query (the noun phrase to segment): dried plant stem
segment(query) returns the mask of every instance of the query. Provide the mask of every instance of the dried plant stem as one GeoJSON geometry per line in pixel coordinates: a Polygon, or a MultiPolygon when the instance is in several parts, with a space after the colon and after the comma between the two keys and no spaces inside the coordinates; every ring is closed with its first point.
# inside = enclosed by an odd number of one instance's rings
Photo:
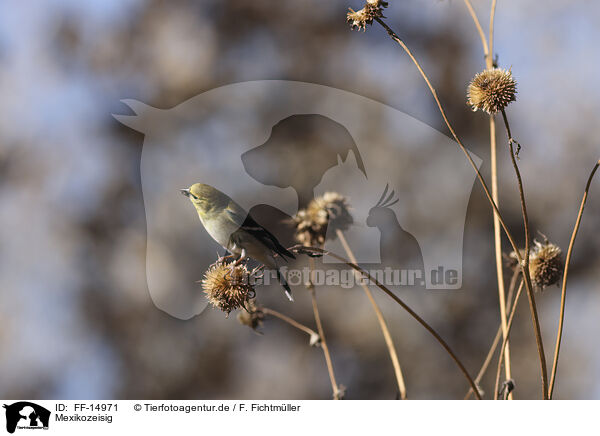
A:
{"type": "Polygon", "coordinates": [[[593,168],[588,178],[577,217],[570,240],[565,262],[564,271],[562,281],[561,299],[558,331],[557,336],[553,361],[553,365],[551,375],[548,393],[548,398],[552,399],[553,392],[558,365],[558,361],[561,343],[563,328],[565,308],[566,298],[566,290],[569,267],[575,240],[578,232],[583,213],[589,190],[592,180],[600,164],[600,159],[593,168]]]}
{"type": "Polygon", "coordinates": [[[489,54],[488,45],[483,29],[470,1],[471,0],[463,0],[473,20],[481,40],[486,60],[487,60],[489,54]]]}
{"type": "Polygon", "coordinates": [[[316,247],[309,247],[298,245],[289,249],[301,253],[318,253],[322,255],[327,255],[340,261],[359,272],[368,279],[389,296],[416,320],[439,342],[459,368],[467,380],[469,384],[473,389],[477,398],[482,399],[473,380],[464,366],[449,346],[434,329],[415,312],[405,303],[390,290],[367,272],[357,265],[342,257],[332,252],[316,247]]]}
{"type": "MultiPolygon", "coordinates": [[[[502,326],[501,324],[497,330],[496,335],[494,339],[482,366],[475,380],[476,384],[479,385],[488,368],[490,363],[503,335],[502,326]]],[[[517,279],[519,275],[518,268],[514,273],[512,277],[506,302],[508,311],[511,307],[509,304],[512,300],[514,292],[517,279]]],[[[463,400],[468,400],[473,392],[470,388],[463,400]]],[[[509,398],[512,399],[512,394],[509,394],[509,398]]],[[[507,348],[508,346],[508,340],[507,342],[507,348]]]]}
{"type": "MultiPolygon", "coordinates": [[[[361,276],[360,272],[354,270],[355,275],[360,282],[363,289],[372,306],[375,313],[387,347],[393,367],[398,386],[400,397],[400,399],[406,399],[406,390],[405,383],[395,347],[393,340],[386,322],[381,311],[374,298],[368,286],[361,281],[360,280],[361,276]]],[[[357,261],[342,231],[337,228],[336,233],[342,244],[350,261],[357,265],[357,261]]]]}
{"type": "MultiPolygon", "coordinates": [[[[493,219],[494,232],[495,254],[499,301],[501,325],[503,340],[507,338],[507,314],[503,268],[501,233],[500,225],[497,214],[494,214],[493,219]]],[[[490,114],[489,118],[490,132],[491,172],[492,184],[492,197],[498,206],[499,204],[497,158],[496,124],[494,115],[490,114]]],[[[495,22],[496,0],[493,0],[490,13],[489,32],[489,51],[486,55],[486,65],[488,69],[493,68],[494,20],[495,22]]],[[[512,379],[511,363],[510,356],[510,344],[507,339],[504,357],[505,376],[507,380],[512,379]]],[[[512,391],[508,396],[509,401],[513,399],[512,391]]]]}
{"type": "MultiPolygon", "coordinates": [[[[502,252],[501,231],[500,225],[497,214],[494,214],[493,219],[495,254],[496,269],[500,315],[500,322],[503,340],[507,337],[507,313],[506,302],[502,252]]],[[[490,115],[489,119],[490,129],[490,146],[491,162],[492,196],[497,205],[499,203],[497,164],[497,155],[496,126],[494,116],[490,115]]],[[[510,358],[510,347],[509,342],[507,342],[504,359],[505,376],[507,380],[512,378],[510,358]]],[[[509,401],[513,399],[513,396],[511,392],[508,397],[509,401]]]]}
{"type": "Polygon", "coordinates": [[[537,309],[532,285],[530,276],[529,265],[530,243],[530,234],[528,216],[521,175],[515,158],[514,145],[516,142],[512,136],[506,113],[502,108],[502,114],[509,141],[511,159],[517,179],[523,219],[524,224],[525,250],[525,255],[520,262],[521,270],[523,275],[528,296],[537,347],[540,360],[542,383],[542,389],[543,399],[548,399],[548,384],[546,362],[537,309]]]}
{"type": "MultiPolygon", "coordinates": [[[[505,286],[503,272],[501,237],[501,230],[498,215],[494,212],[493,219],[496,271],[497,275],[501,326],[501,331],[504,339],[506,336],[506,328],[507,320],[506,309],[505,286]]],[[[487,42],[479,20],[469,0],[464,0],[482,41],[482,45],[487,69],[493,68],[493,54],[489,52],[491,49],[493,53],[493,33],[496,4],[496,0],[493,0],[490,16],[489,39],[489,46],[487,42]]],[[[497,156],[496,125],[494,116],[490,114],[489,118],[490,138],[491,174],[492,200],[499,206],[497,166],[497,156]]],[[[505,355],[505,371],[507,379],[511,379],[510,348],[509,344],[507,343],[505,355]]],[[[508,397],[509,401],[513,399],[512,392],[508,397]]]]}
{"type": "Polygon", "coordinates": [[[507,328],[507,335],[505,339],[504,338],[500,350],[500,356],[499,356],[494,389],[494,399],[497,399],[499,388],[499,384],[502,362],[503,355],[510,333],[514,317],[521,293],[522,293],[524,281],[521,280],[514,302],[511,309],[510,314],[508,321],[507,328]]]}
{"type": "MultiPolygon", "coordinates": [[[[498,219],[512,247],[516,254],[520,264],[524,264],[523,259],[512,235],[505,223],[496,204],[493,199],[482,175],[462,142],[458,137],[447,117],[435,90],[421,66],[407,46],[386,23],[379,18],[374,18],[388,33],[392,40],[398,43],[412,60],[422,76],[430,90],[447,127],[465,155],[476,173],[479,181],[490,203],[498,217],[498,219]]],[[[539,329],[539,322],[528,268],[523,273],[529,298],[537,344],[540,357],[540,363],[542,375],[542,388],[543,398],[547,398],[547,375],[545,358],[543,352],[543,346],[541,340],[541,335],[539,329]]]]}
{"type": "Polygon", "coordinates": [[[333,400],[340,400],[343,393],[337,384],[334,371],[331,357],[325,336],[321,320],[317,303],[315,286],[314,285],[314,274],[315,266],[314,259],[310,258],[309,260],[310,276],[310,280],[307,287],[311,296],[312,306],[318,333],[321,341],[321,347],[323,351],[333,392],[333,400]]]}
{"type": "MultiPolygon", "coordinates": [[[[491,362],[494,354],[499,344],[502,337],[502,328],[503,327],[499,326],[496,333],[495,337],[483,363],[475,379],[475,383],[479,386],[481,381],[491,362]]],[[[468,400],[474,392],[471,387],[462,399],[468,400]]]]}
{"type": "Polygon", "coordinates": [[[312,337],[319,337],[318,333],[308,327],[285,315],[279,312],[264,306],[261,310],[265,315],[269,315],[277,318],[304,332],[312,337]]]}
{"type": "Polygon", "coordinates": [[[496,6],[497,0],[492,0],[491,10],[490,14],[489,35],[489,54],[487,59],[489,64],[488,68],[491,68],[493,65],[493,60],[494,52],[493,54],[494,34],[494,26],[496,6]]]}
{"type": "MultiPolygon", "coordinates": [[[[519,189],[519,197],[521,201],[521,211],[523,215],[523,226],[525,230],[525,257],[518,256],[522,258],[519,263],[527,291],[527,296],[529,300],[529,305],[538,352],[540,359],[540,365],[542,373],[542,399],[548,399],[548,373],[546,367],[546,356],[544,353],[544,348],[536,304],[531,281],[531,275],[529,271],[529,253],[530,245],[529,218],[527,215],[527,205],[525,201],[525,194],[523,188],[523,183],[515,155],[514,145],[516,142],[513,138],[504,109],[502,109],[502,117],[508,138],[508,142],[510,149],[510,156],[517,178],[517,182],[519,189]]],[[[517,255],[519,254],[517,249],[517,255]]]]}
{"type": "Polygon", "coordinates": [[[522,260],[515,241],[490,193],[489,189],[482,175],[474,161],[452,126],[449,121],[438,97],[435,89],[432,85],[428,77],[424,72],[420,64],[406,45],[386,23],[379,18],[374,19],[385,29],[392,40],[399,44],[411,59],[417,68],[428,87],[436,103],[446,125],[453,137],[465,155],[468,161],[473,168],[491,206],[497,215],[501,225],[511,245],[517,254],[518,260],[522,260]]]}

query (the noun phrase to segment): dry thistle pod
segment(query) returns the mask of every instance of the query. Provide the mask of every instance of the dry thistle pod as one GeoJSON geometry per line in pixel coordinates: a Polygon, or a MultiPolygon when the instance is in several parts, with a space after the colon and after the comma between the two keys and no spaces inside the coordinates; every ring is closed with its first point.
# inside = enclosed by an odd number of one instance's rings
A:
{"type": "Polygon", "coordinates": [[[490,114],[494,114],[502,110],[511,102],[516,100],[516,82],[512,75],[511,71],[498,68],[492,68],[479,73],[473,78],[467,89],[468,103],[472,108],[473,111],[482,110],[490,114]]]}
{"type": "Polygon", "coordinates": [[[256,304],[256,299],[250,299],[244,307],[245,310],[240,311],[237,316],[238,321],[243,325],[245,325],[256,331],[258,327],[262,326],[263,322],[265,316],[261,306],[256,304]]]}
{"type": "Polygon", "coordinates": [[[219,259],[206,270],[202,283],[202,287],[210,303],[210,304],[228,314],[233,310],[244,307],[245,303],[255,296],[255,291],[251,282],[257,270],[249,271],[244,263],[237,264],[233,261],[229,262],[219,259]]]}
{"type": "Polygon", "coordinates": [[[349,210],[350,208],[346,197],[334,192],[328,192],[321,196],[314,198],[305,209],[300,209],[294,218],[296,229],[295,237],[298,242],[306,246],[322,246],[327,238],[327,229],[329,228],[331,236],[335,230],[345,230],[354,222],[349,210]]]}
{"type": "Polygon", "coordinates": [[[350,8],[347,14],[347,21],[351,24],[351,28],[365,31],[366,27],[366,24],[372,24],[374,18],[385,18],[383,15],[383,8],[389,6],[387,2],[380,0],[367,0],[363,9],[355,11],[350,8]]]}
{"type": "MultiPolygon", "coordinates": [[[[513,250],[509,254],[503,253],[504,262],[504,266],[507,268],[512,270],[513,272],[520,268],[520,265],[519,265],[517,253],[513,250]]],[[[521,257],[524,257],[526,251],[521,249],[520,252],[521,257]]]]}
{"type": "Polygon", "coordinates": [[[543,244],[535,240],[535,246],[530,256],[530,272],[533,283],[538,289],[542,290],[547,287],[557,283],[560,279],[563,271],[564,265],[561,254],[562,252],[558,246],[546,240],[543,244]]]}

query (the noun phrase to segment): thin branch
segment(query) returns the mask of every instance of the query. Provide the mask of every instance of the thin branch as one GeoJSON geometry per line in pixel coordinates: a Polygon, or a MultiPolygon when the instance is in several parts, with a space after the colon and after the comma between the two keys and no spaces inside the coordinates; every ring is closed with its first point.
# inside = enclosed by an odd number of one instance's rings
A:
{"type": "Polygon", "coordinates": [[[470,154],[458,136],[449,121],[438,97],[435,89],[432,85],[428,77],[424,72],[420,64],[406,45],[390,27],[378,17],[374,19],[385,29],[392,40],[399,44],[411,59],[417,68],[428,87],[437,105],[441,115],[447,127],[474,170],[490,204],[494,211],[498,216],[501,225],[514,251],[516,252],[519,262],[523,260],[522,259],[515,241],[490,193],[489,189],[482,175],[470,154]]]}
{"type": "Polygon", "coordinates": [[[511,160],[516,174],[523,218],[525,238],[525,255],[519,263],[521,267],[522,275],[523,275],[528,296],[532,320],[540,362],[542,382],[542,399],[548,399],[548,383],[546,361],[543,345],[540,326],[533,288],[531,282],[529,267],[530,241],[530,236],[529,223],[523,185],[521,175],[516,160],[513,144],[517,143],[512,136],[506,113],[502,108],[502,114],[508,137],[509,143],[511,160]]]}
{"type": "MultiPolygon", "coordinates": [[[[494,214],[493,219],[496,268],[502,333],[503,339],[507,337],[507,314],[504,277],[503,270],[502,247],[500,225],[497,214],[494,214]]],[[[491,171],[492,187],[492,197],[498,206],[499,204],[497,158],[496,124],[494,114],[489,114],[490,136],[491,171]]],[[[489,51],[486,55],[486,65],[489,70],[494,67],[493,55],[494,33],[494,23],[496,7],[496,0],[493,0],[490,13],[489,34],[489,51]]],[[[512,379],[510,352],[510,343],[507,341],[504,357],[505,376],[507,380],[512,379]]],[[[514,395],[510,391],[507,399],[512,400],[514,395]]],[[[513,274],[513,282],[517,279],[513,274]]]]}
{"type": "Polygon", "coordinates": [[[520,296],[522,292],[524,282],[525,281],[521,280],[510,314],[508,321],[507,328],[507,335],[505,339],[504,339],[500,348],[500,353],[498,361],[494,391],[494,399],[498,399],[497,398],[499,387],[499,382],[501,370],[502,360],[503,355],[510,333],[514,317],[519,300],[520,296]]]}
{"type": "Polygon", "coordinates": [[[575,240],[578,232],[583,213],[589,190],[592,180],[600,164],[600,159],[593,168],[588,178],[581,203],[570,241],[566,257],[562,282],[561,299],[559,323],[555,349],[553,363],[548,394],[548,398],[552,399],[553,392],[558,365],[558,361],[561,343],[563,328],[565,308],[566,298],[566,290],[569,267],[575,240]]]}
{"type": "Polygon", "coordinates": [[[473,20],[481,40],[485,58],[487,59],[489,54],[488,45],[484,32],[482,28],[479,20],[471,4],[470,0],[463,0],[473,20]]]}
{"type": "MultiPolygon", "coordinates": [[[[490,204],[496,213],[504,231],[507,236],[520,264],[524,263],[522,257],[514,239],[503,219],[498,208],[491,195],[483,177],[466,148],[456,134],[447,117],[435,90],[421,66],[407,46],[387,24],[381,20],[381,18],[376,17],[375,19],[388,33],[392,40],[398,43],[412,60],[429,88],[447,127],[465,155],[473,168],[490,204]]],[[[536,341],[538,345],[538,351],[540,354],[540,362],[542,374],[542,391],[546,399],[547,385],[547,376],[545,359],[543,356],[543,346],[540,347],[541,343],[541,336],[539,333],[539,324],[529,272],[528,270],[523,273],[529,297],[533,322],[536,327],[536,341]]]]}
{"type": "MultiPolygon", "coordinates": [[[[476,384],[479,385],[488,368],[490,363],[497,348],[500,342],[500,339],[503,338],[502,323],[498,328],[496,335],[494,339],[482,366],[475,380],[476,384]]],[[[512,300],[514,292],[517,278],[520,276],[518,269],[516,269],[512,277],[506,302],[506,306],[509,311],[511,306],[510,303],[512,300]]],[[[468,400],[473,392],[470,388],[463,400],[468,400]]],[[[509,396],[509,399],[512,399],[512,392],[509,396]]],[[[506,350],[508,350],[508,340],[507,345],[506,350]]]]}
{"type": "Polygon", "coordinates": [[[327,255],[336,259],[344,263],[362,274],[390,297],[397,303],[415,319],[439,342],[459,368],[467,380],[469,384],[473,389],[477,398],[482,399],[473,380],[464,366],[449,346],[434,329],[415,312],[405,303],[390,290],[376,279],[357,265],[342,257],[336,254],[317,247],[309,247],[298,245],[289,249],[299,253],[312,254],[318,253],[321,255],[327,255]]]}
{"type": "Polygon", "coordinates": [[[315,271],[314,259],[310,258],[309,260],[310,274],[310,279],[307,285],[311,298],[314,316],[317,328],[325,358],[328,372],[333,392],[333,397],[336,401],[342,398],[343,392],[339,387],[336,380],[331,357],[325,336],[321,320],[317,303],[315,286],[314,285],[314,269],[315,271]]]}
{"type": "MultiPolygon", "coordinates": [[[[497,214],[493,214],[493,219],[494,241],[497,282],[499,303],[502,337],[506,339],[507,333],[507,314],[505,288],[502,251],[501,229],[497,214]]],[[[498,174],[497,169],[497,154],[496,127],[494,115],[489,115],[490,135],[491,174],[492,186],[492,196],[494,201],[499,204],[498,174]]],[[[504,358],[505,375],[507,380],[512,378],[510,358],[510,344],[507,342],[504,358]]],[[[508,396],[509,400],[513,400],[512,391],[508,396]]]]}
{"type": "MultiPolygon", "coordinates": [[[[380,309],[367,285],[360,281],[361,275],[356,269],[354,272],[373,308],[375,313],[387,347],[391,359],[395,374],[401,399],[406,399],[406,388],[401,368],[393,340],[386,322],[380,309]]],[[[337,228],[336,233],[345,250],[347,255],[352,263],[358,264],[356,259],[342,231],[337,228]]]]}
{"type": "Polygon", "coordinates": [[[265,307],[260,308],[264,314],[273,316],[308,334],[311,338],[315,337],[320,338],[317,332],[310,328],[283,314],[279,312],[272,309],[265,307]]]}
{"type": "MultiPolygon", "coordinates": [[[[498,326],[497,332],[484,361],[475,379],[475,383],[479,386],[480,383],[492,360],[494,354],[499,344],[502,337],[502,326],[498,326]]],[[[473,389],[471,387],[466,394],[463,399],[468,400],[473,393],[473,389]]]]}
{"type": "MultiPolygon", "coordinates": [[[[506,322],[507,324],[505,289],[501,241],[501,230],[498,215],[494,212],[493,219],[495,258],[501,323],[500,327],[503,337],[506,337],[506,322]]],[[[489,120],[490,136],[491,176],[492,198],[496,205],[499,205],[497,164],[496,126],[494,115],[490,113],[489,120]]],[[[482,45],[487,69],[493,68],[493,57],[490,53],[488,44],[479,20],[471,4],[470,0],[464,0],[482,41],[482,45]]],[[[508,343],[505,355],[505,371],[507,379],[511,379],[510,348],[508,343]]],[[[493,46],[493,31],[496,1],[494,0],[492,6],[490,16],[490,46],[493,46]]],[[[493,345],[493,350],[497,346],[497,340],[493,345]]],[[[508,398],[513,399],[512,393],[509,393],[508,398]]],[[[490,351],[488,358],[494,353],[490,351]]],[[[467,398],[471,395],[468,393],[467,398]]]]}
{"type": "Polygon", "coordinates": [[[490,14],[489,35],[489,54],[488,58],[489,60],[489,64],[488,68],[493,67],[493,59],[494,55],[493,51],[494,39],[494,26],[496,6],[497,0],[492,0],[491,10],[490,14]]]}

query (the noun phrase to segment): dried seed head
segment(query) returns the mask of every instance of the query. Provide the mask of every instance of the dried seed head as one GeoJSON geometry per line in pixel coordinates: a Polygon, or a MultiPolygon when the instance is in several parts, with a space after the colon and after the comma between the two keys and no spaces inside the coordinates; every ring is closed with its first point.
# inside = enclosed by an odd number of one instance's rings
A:
{"type": "Polygon", "coordinates": [[[356,12],[350,8],[347,14],[347,22],[351,23],[351,28],[365,31],[366,24],[372,24],[374,18],[385,18],[383,15],[383,8],[387,8],[388,3],[382,0],[367,0],[363,9],[356,12]]]}
{"type": "Polygon", "coordinates": [[[490,114],[493,114],[505,108],[511,102],[516,100],[516,82],[513,77],[511,71],[497,68],[492,68],[479,73],[474,77],[468,87],[468,104],[472,106],[473,111],[482,110],[490,114]]]}
{"type": "Polygon", "coordinates": [[[262,306],[256,304],[256,299],[252,299],[247,302],[245,306],[245,310],[240,311],[237,317],[238,321],[242,324],[247,326],[255,330],[262,325],[264,318],[264,314],[262,310],[262,306]]]}
{"type": "Polygon", "coordinates": [[[330,235],[333,235],[335,230],[346,230],[353,222],[353,218],[349,211],[350,208],[346,197],[334,192],[328,192],[323,195],[312,200],[309,204],[306,209],[300,209],[294,219],[296,230],[295,238],[298,242],[306,246],[322,246],[327,238],[327,230],[330,229],[330,235]]]}
{"type": "MultiPolygon", "coordinates": [[[[504,253],[503,254],[505,267],[506,267],[514,271],[520,267],[517,254],[514,250],[508,254],[504,253]]],[[[520,250],[521,257],[523,257],[525,252],[524,250],[520,250]]]]}
{"type": "Polygon", "coordinates": [[[535,246],[530,256],[530,272],[533,283],[537,288],[541,290],[556,283],[560,280],[564,266],[561,254],[561,249],[556,245],[546,241],[542,244],[535,240],[535,246]]]}
{"type": "Polygon", "coordinates": [[[210,304],[228,314],[233,310],[241,307],[255,295],[255,291],[251,283],[251,279],[255,271],[249,272],[245,264],[236,265],[234,261],[228,263],[222,260],[218,260],[208,268],[202,281],[202,286],[210,304]]]}

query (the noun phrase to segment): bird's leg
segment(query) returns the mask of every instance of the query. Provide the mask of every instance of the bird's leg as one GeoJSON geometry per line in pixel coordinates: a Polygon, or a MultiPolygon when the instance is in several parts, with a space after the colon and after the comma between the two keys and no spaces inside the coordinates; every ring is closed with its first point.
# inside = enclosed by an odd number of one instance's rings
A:
{"type": "Polygon", "coordinates": [[[223,256],[219,256],[218,254],[218,250],[217,253],[218,257],[217,262],[222,263],[226,260],[235,257],[231,254],[227,254],[230,252],[227,250],[225,250],[225,254],[223,256]]]}
{"type": "Polygon", "coordinates": [[[232,276],[236,267],[240,265],[244,260],[246,257],[246,252],[243,248],[239,258],[230,264],[230,269],[232,276]]]}
{"type": "Polygon", "coordinates": [[[245,249],[242,249],[240,257],[235,261],[235,264],[236,266],[242,263],[246,257],[246,253],[245,249]]]}

